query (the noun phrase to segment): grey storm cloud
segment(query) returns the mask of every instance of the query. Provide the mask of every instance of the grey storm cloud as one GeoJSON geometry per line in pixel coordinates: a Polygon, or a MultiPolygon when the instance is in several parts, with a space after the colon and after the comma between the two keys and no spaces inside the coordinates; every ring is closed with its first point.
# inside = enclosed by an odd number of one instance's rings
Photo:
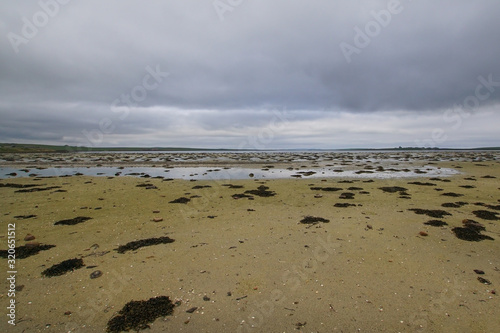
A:
{"type": "Polygon", "coordinates": [[[496,42],[500,28],[500,3],[495,0],[469,1],[465,0],[421,1],[399,0],[359,1],[248,1],[244,0],[184,1],[107,1],[41,0],[37,2],[1,2],[0,7],[0,116],[0,140],[36,139],[38,132],[48,137],[58,132],[76,142],[82,130],[97,128],[104,117],[112,126],[116,135],[151,133],[160,129],[179,129],[182,125],[211,130],[265,126],[273,115],[267,111],[277,108],[294,112],[294,121],[334,119],[337,112],[368,114],[389,111],[405,111],[419,116],[455,107],[476,94],[479,84],[481,99],[475,108],[493,108],[500,103],[500,43],[496,42]],[[156,81],[152,72],[163,73],[156,81]]]}

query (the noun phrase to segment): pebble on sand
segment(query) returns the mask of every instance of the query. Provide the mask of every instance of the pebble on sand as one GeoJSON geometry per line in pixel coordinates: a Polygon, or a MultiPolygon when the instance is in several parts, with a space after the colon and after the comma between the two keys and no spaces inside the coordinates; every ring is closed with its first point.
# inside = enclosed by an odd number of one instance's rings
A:
{"type": "Polygon", "coordinates": [[[24,241],[30,241],[35,239],[35,236],[31,234],[28,233],[24,238],[24,241]]]}

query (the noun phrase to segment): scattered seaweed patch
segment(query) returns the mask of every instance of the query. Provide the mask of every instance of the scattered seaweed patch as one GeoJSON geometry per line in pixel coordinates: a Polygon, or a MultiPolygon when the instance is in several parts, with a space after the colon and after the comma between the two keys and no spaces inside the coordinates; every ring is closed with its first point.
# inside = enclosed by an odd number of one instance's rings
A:
{"type": "Polygon", "coordinates": [[[440,220],[430,220],[430,221],[423,223],[426,225],[437,227],[439,227],[444,226],[449,224],[445,222],[440,220]]]}
{"type": "Polygon", "coordinates": [[[255,198],[253,196],[242,193],[238,194],[233,194],[232,197],[234,199],[247,198],[251,199],[255,198]]]}
{"type": "Polygon", "coordinates": [[[465,195],[451,192],[448,192],[440,194],[443,196],[456,197],[461,197],[465,195]]]}
{"type": "Polygon", "coordinates": [[[327,223],[331,221],[329,220],[321,217],[305,216],[300,222],[300,223],[305,224],[316,224],[321,222],[323,223],[327,223]]]}
{"type": "Polygon", "coordinates": [[[85,222],[86,221],[92,219],[91,217],[86,217],[81,216],[71,219],[61,220],[54,223],[54,225],[74,225],[85,222]]]}
{"type": "Polygon", "coordinates": [[[499,213],[483,210],[478,210],[471,212],[477,217],[486,220],[500,220],[500,218],[497,216],[499,213]]]}
{"type": "Polygon", "coordinates": [[[180,203],[185,204],[191,201],[189,198],[184,197],[180,197],[180,198],[170,201],[169,203],[180,203]]]}
{"type": "Polygon", "coordinates": [[[194,189],[201,189],[206,188],[210,188],[213,186],[207,185],[197,185],[191,188],[194,189]]]}
{"type": "Polygon", "coordinates": [[[10,188],[30,188],[34,187],[43,186],[40,184],[24,184],[6,183],[0,183],[0,189],[1,187],[10,188]]]}
{"type": "Polygon", "coordinates": [[[492,237],[481,234],[481,231],[485,231],[485,227],[481,224],[472,220],[467,219],[462,221],[464,226],[465,227],[456,227],[452,229],[452,231],[456,237],[462,240],[478,242],[484,240],[494,240],[492,237]]]}
{"type": "Polygon", "coordinates": [[[62,262],[58,264],[56,264],[42,272],[42,275],[48,277],[58,276],[66,274],[67,272],[75,270],[80,268],[84,266],[83,259],[74,258],[73,259],[69,259],[62,262]]]}
{"type": "Polygon", "coordinates": [[[311,190],[323,191],[332,192],[343,190],[342,188],[332,187],[310,187],[311,190]]]}
{"type": "Polygon", "coordinates": [[[355,194],[350,192],[346,192],[342,193],[339,197],[339,199],[354,199],[355,194]]]}
{"type": "Polygon", "coordinates": [[[26,193],[35,192],[46,191],[54,189],[58,189],[62,187],[60,186],[51,186],[43,188],[37,187],[36,187],[24,189],[16,190],[15,193],[26,193]]]}
{"type": "Polygon", "coordinates": [[[244,186],[242,185],[225,184],[224,184],[221,186],[225,186],[231,189],[237,189],[244,188],[244,186]]]}
{"type": "Polygon", "coordinates": [[[121,254],[125,253],[127,251],[131,251],[139,249],[139,248],[149,246],[162,244],[166,244],[174,242],[175,240],[170,238],[166,236],[162,237],[145,239],[137,241],[133,241],[121,246],[114,250],[121,254]]]}
{"type": "Polygon", "coordinates": [[[310,176],[316,174],[316,172],[314,171],[300,171],[296,173],[303,175],[304,176],[310,176]]]}
{"type": "Polygon", "coordinates": [[[351,207],[352,206],[356,206],[356,204],[344,203],[336,203],[335,205],[334,203],[334,207],[343,208],[351,207]]]}
{"type": "MultiPolygon", "coordinates": [[[[35,244],[33,245],[26,245],[18,247],[15,248],[15,253],[16,259],[23,259],[37,254],[41,251],[49,250],[50,249],[54,247],[55,247],[55,245],[43,244],[35,244]]],[[[8,250],[0,250],[0,257],[3,258],[8,258],[9,253],[8,250]]]]}
{"type": "Polygon", "coordinates": [[[159,297],[151,298],[146,301],[130,301],[119,311],[117,315],[110,319],[107,324],[107,333],[116,333],[133,330],[138,331],[151,327],[147,324],[154,322],[157,318],[173,314],[172,313],[175,306],[167,296],[157,296],[159,297]]]}
{"type": "Polygon", "coordinates": [[[450,203],[444,203],[440,206],[447,208],[460,208],[468,204],[467,202],[463,202],[459,201],[460,202],[450,203]]]}
{"type": "Polygon", "coordinates": [[[31,215],[22,215],[14,216],[14,218],[19,219],[28,219],[37,217],[37,215],[29,214],[31,215]]]}
{"type": "Polygon", "coordinates": [[[464,219],[462,222],[463,225],[467,228],[469,228],[479,232],[482,231],[486,231],[486,228],[480,223],[473,220],[468,219],[464,219]]]}
{"type": "Polygon", "coordinates": [[[353,191],[360,191],[364,189],[360,187],[359,187],[350,187],[346,190],[353,191]]]}
{"type": "Polygon", "coordinates": [[[393,187],[380,187],[379,189],[383,191],[383,192],[392,193],[400,192],[404,192],[408,191],[408,189],[401,187],[395,186],[391,186],[393,187]]]}
{"type": "Polygon", "coordinates": [[[136,185],[136,187],[143,187],[147,190],[152,189],[158,189],[158,187],[152,184],[145,183],[141,183],[141,184],[136,185]]]}
{"type": "Polygon", "coordinates": [[[487,207],[485,208],[496,210],[500,210],[500,205],[490,205],[479,202],[477,203],[475,203],[475,205],[480,206],[487,207]]]}
{"type": "Polygon", "coordinates": [[[420,209],[416,208],[414,209],[409,209],[407,210],[412,211],[420,215],[426,215],[430,217],[439,218],[443,218],[444,216],[449,215],[453,215],[443,210],[434,210],[420,209]]]}
{"type": "Polygon", "coordinates": [[[431,178],[428,180],[434,181],[449,182],[451,182],[451,180],[447,179],[443,179],[435,177],[436,178],[431,178]]]}
{"type": "Polygon", "coordinates": [[[273,191],[268,191],[269,187],[262,185],[258,187],[257,190],[248,190],[243,193],[246,193],[262,197],[270,197],[275,195],[277,194],[273,191]]]}
{"type": "Polygon", "coordinates": [[[438,185],[433,183],[427,182],[422,182],[416,181],[414,182],[409,182],[408,184],[423,186],[435,186],[438,185]]]}

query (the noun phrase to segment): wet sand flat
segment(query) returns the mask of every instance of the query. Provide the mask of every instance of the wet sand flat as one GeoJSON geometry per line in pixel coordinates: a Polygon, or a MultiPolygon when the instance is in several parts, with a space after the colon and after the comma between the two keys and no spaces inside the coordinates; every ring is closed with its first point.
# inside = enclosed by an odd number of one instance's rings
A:
{"type": "MultiPolygon", "coordinates": [[[[17,325],[13,328],[3,319],[0,323],[2,330],[34,332],[103,332],[112,318],[130,301],[145,301],[157,296],[168,296],[175,305],[172,315],[162,316],[151,323],[149,332],[350,332],[354,331],[427,332],[491,332],[499,330],[500,238],[500,200],[500,166],[496,161],[472,162],[436,162],[439,167],[457,168],[462,174],[444,178],[364,179],[345,178],[221,180],[203,181],[148,179],[129,177],[67,177],[2,179],[0,184],[37,185],[0,187],[0,202],[2,209],[1,251],[6,249],[7,223],[16,223],[16,246],[32,241],[55,246],[23,259],[17,259],[17,285],[22,287],[16,294],[17,325]],[[84,266],[51,278],[41,274],[50,267],[72,258],[82,259],[84,266]],[[464,219],[481,224],[480,239],[473,241],[458,238],[454,228],[465,228],[464,219]],[[131,242],[164,237],[174,240],[121,252],[117,248],[131,242]],[[320,217],[326,222],[300,223],[305,217],[320,217]],[[438,227],[423,223],[437,220],[447,223],[438,227]],[[28,233],[36,237],[30,241],[23,241],[28,233]],[[35,188],[47,190],[17,192],[35,188]],[[435,211],[447,212],[435,218],[435,211]]],[[[2,272],[2,290],[8,290],[5,268],[2,272]]],[[[2,291],[2,304],[7,305],[8,296],[2,291]]]]}

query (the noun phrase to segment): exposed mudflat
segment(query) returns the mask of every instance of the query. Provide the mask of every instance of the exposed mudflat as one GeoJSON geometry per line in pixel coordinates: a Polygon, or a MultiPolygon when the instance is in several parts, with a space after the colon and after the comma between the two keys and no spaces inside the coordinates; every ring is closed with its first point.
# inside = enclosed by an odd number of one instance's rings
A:
{"type": "MultiPolygon", "coordinates": [[[[322,177],[295,171],[315,171],[316,166],[337,169],[339,161],[260,161],[256,169],[297,168],[293,173],[302,176],[277,179],[268,178],[204,180],[114,176],[12,177],[0,180],[0,201],[2,221],[0,263],[7,268],[7,223],[15,223],[18,249],[16,291],[17,332],[116,332],[123,328],[151,328],[145,332],[373,332],[493,332],[498,329],[500,268],[500,165],[495,156],[481,154],[474,157],[455,155],[451,157],[422,156],[394,161],[400,166],[383,166],[424,170],[426,165],[460,171],[456,175],[382,178],[363,173],[362,177],[322,177]]],[[[358,162],[354,157],[349,168],[376,172],[378,160],[358,162]]],[[[0,302],[7,307],[8,274],[2,270],[0,302]]],[[[30,160],[33,165],[19,163],[16,168],[28,168],[30,174],[43,165],[30,160]]],[[[5,318],[0,323],[0,330],[12,329],[5,318]]]]}

